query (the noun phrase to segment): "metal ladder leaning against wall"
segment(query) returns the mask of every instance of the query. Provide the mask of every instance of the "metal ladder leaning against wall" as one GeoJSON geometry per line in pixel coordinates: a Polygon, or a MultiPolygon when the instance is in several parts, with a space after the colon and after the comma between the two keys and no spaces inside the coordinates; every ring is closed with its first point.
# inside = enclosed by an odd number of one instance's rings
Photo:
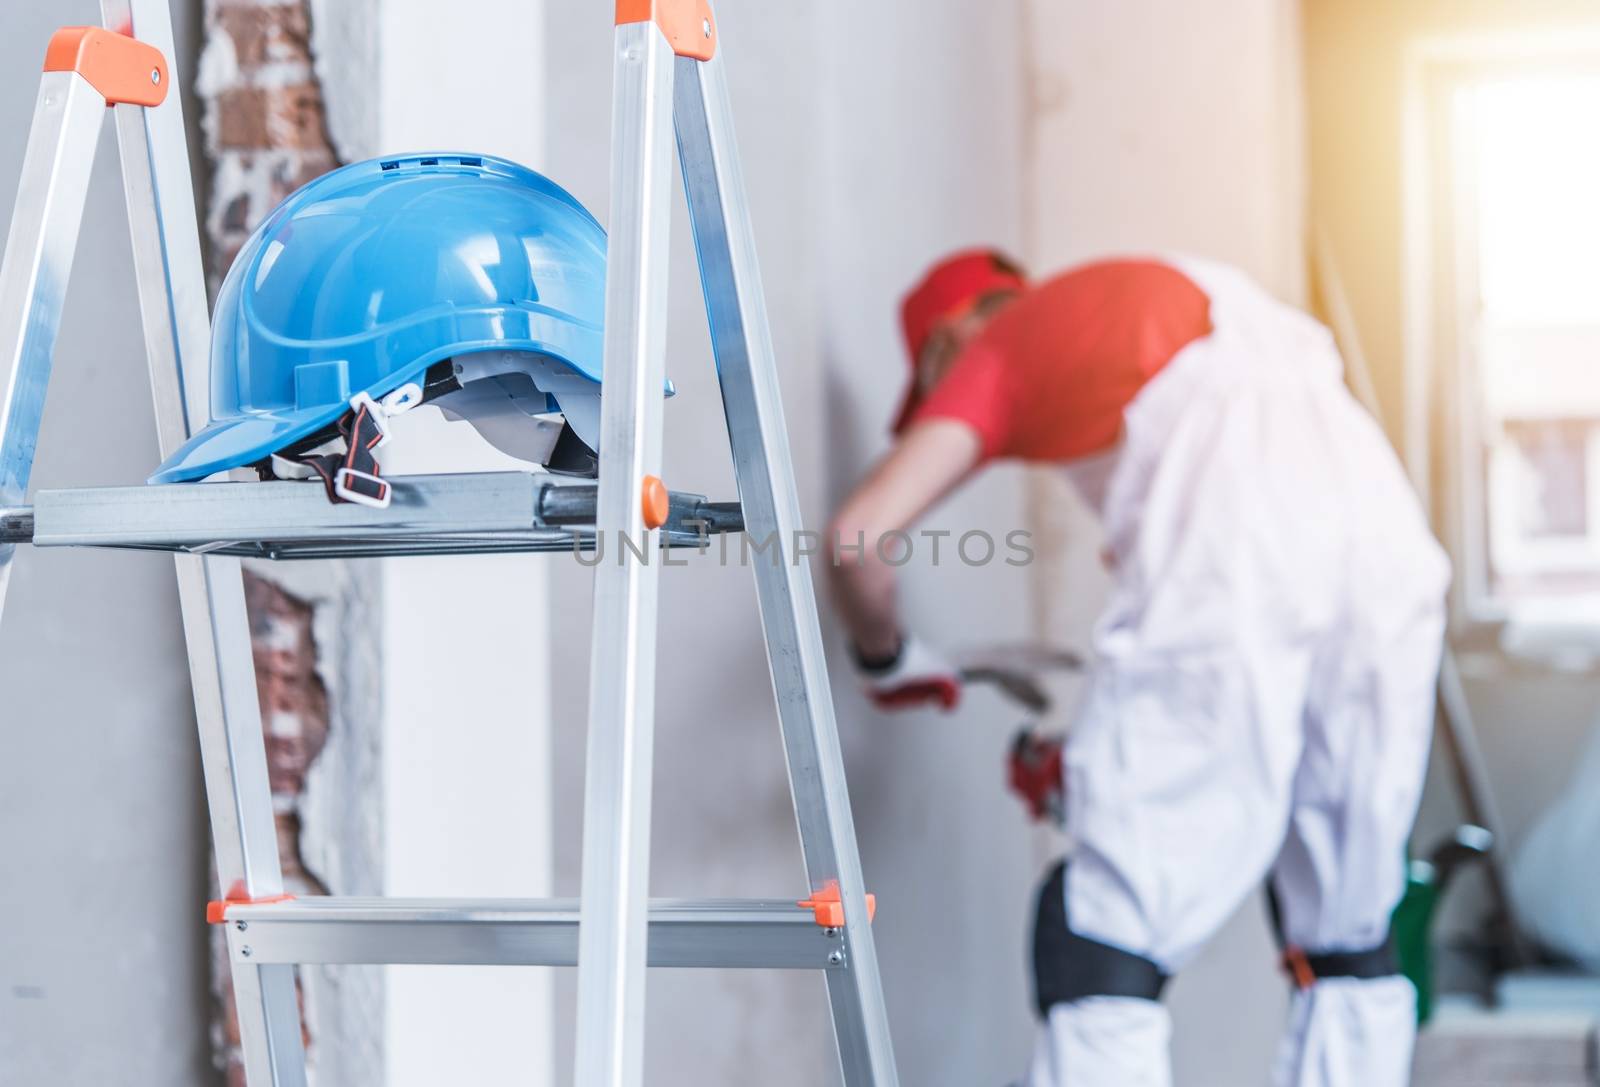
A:
{"type": "Polygon", "coordinates": [[[818,968],[826,977],[845,1084],[892,1087],[897,1081],[809,571],[795,554],[800,520],[775,364],[714,19],[707,0],[618,0],[603,402],[599,486],[560,484],[535,472],[396,478],[390,509],[327,504],[320,488],[292,482],[227,482],[40,492],[25,502],[56,336],[104,109],[115,114],[161,453],[166,457],[206,422],[209,322],[181,107],[170,68],[172,26],[166,0],[102,0],[103,28],[67,28],[51,39],[0,277],[0,605],[18,544],[130,548],[174,551],[219,878],[225,897],[208,908],[209,920],[225,925],[248,1079],[253,1087],[306,1083],[294,973],[296,963],[578,965],[579,1001],[575,1080],[579,1087],[638,1087],[643,1077],[644,966],[818,968]],[[804,901],[647,900],[658,562],[605,563],[596,570],[581,902],[287,898],[283,892],[240,573],[240,556],[279,559],[561,550],[603,535],[671,547],[742,527],[777,542],[777,562],[755,564],[757,589],[811,896],[804,901]],[[675,127],[741,501],[737,507],[660,487],[671,158],[675,127]]]}

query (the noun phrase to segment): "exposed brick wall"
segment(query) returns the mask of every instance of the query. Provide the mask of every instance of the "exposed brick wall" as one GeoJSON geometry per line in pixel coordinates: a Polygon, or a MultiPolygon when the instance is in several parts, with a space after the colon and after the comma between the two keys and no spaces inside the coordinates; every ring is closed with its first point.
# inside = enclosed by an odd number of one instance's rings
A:
{"type": "Polygon", "coordinates": [[[206,44],[201,61],[198,89],[204,101],[206,138],[214,169],[207,219],[213,279],[220,279],[257,223],[290,192],[339,164],[327,132],[323,96],[313,70],[310,17],[305,0],[206,0],[206,44]]]}
{"type": "MultiPolygon", "coordinates": [[[[313,72],[310,18],[305,0],[205,0],[205,42],[197,87],[203,104],[206,145],[213,169],[206,224],[213,289],[220,281],[256,224],[291,191],[339,164],[327,135],[323,97],[313,72]]],[[[246,571],[246,596],[281,857],[288,892],[302,894],[328,893],[303,860],[301,849],[301,803],[310,769],[327,742],[330,723],[328,696],[317,670],[316,609],[263,576],[246,571]]],[[[219,931],[214,946],[214,985],[220,1011],[213,1037],[231,1087],[244,1085],[225,945],[219,931]]],[[[302,1016],[308,1047],[313,1044],[302,994],[302,1016]]]]}
{"type": "Polygon", "coordinates": [[[279,585],[251,571],[245,571],[245,591],[261,714],[265,736],[269,777],[277,821],[280,855],[290,893],[327,893],[318,880],[307,871],[300,854],[298,801],[305,789],[307,772],[327,742],[329,727],[328,696],[317,670],[313,606],[289,594],[279,585]]]}

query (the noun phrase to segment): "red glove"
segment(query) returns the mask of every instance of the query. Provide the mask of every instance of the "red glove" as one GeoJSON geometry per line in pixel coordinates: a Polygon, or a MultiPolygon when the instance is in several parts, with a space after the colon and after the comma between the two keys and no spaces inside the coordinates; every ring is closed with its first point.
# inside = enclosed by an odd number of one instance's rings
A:
{"type": "Polygon", "coordinates": [[[1011,789],[1022,799],[1034,821],[1051,820],[1059,826],[1064,820],[1063,741],[1060,736],[1042,735],[1030,728],[1023,728],[1015,737],[1008,761],[1008,782],[1011,789]]]}
{"type": "Polygon", "coordinates": [[[856,656],[865,691],[880,709],[896,710],[935,704],[948,712],[960,702],[961,680],[955,667],[933,650],[908,635],[902,641],[899,652],[892,661],[877,666],[856,656]]]}

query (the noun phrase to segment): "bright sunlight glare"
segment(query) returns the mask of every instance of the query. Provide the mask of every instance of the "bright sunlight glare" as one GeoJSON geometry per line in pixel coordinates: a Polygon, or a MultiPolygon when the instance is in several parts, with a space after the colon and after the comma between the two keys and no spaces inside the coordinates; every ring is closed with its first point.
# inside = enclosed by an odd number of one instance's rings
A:
{"type": "Polygon", "coordinates": [[[1593,138],[1595,119],[1600,116],[1600,75],[1575,74],[1510,80],[1477,87],[1474,103],[1479,214],[1478,220],[1482,302],[1491,324],[1600,324],[1600,141],[1593,138]]]}

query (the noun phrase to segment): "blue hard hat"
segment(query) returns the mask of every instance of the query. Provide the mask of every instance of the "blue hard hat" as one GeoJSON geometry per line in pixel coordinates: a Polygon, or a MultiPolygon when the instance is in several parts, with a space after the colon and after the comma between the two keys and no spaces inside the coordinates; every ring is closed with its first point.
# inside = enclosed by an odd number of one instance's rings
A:
{"type": "Polygon", "coordinates": [[[227,274],[215,310],[211,366],[211,422],[155,471],[151,483],[183,482],[258,462],[329,427],[349,410],[352,397],[364,393],[378,400],[410,383],[419,383],[434,363],[490,352],[536,360],[542,374],[556,369],[564,377],[540,384],[539,409],[548,393],[554,411],[563,397],[599,399],[607,236],[593,216],[565,190],[534,171],[489,155],[425,154],[367,161],[337,169],[293,193],[253,234],[227,274]]]}

